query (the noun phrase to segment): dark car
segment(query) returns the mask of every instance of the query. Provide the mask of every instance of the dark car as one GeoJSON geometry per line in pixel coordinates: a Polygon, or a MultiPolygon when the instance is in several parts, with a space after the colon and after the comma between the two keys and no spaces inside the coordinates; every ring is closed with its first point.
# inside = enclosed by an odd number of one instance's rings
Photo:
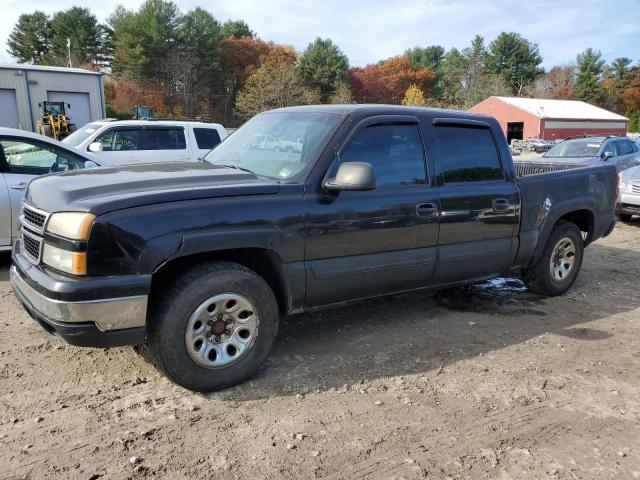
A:
{"type": "Polygon", "coordinates": [[[542,140],[531,140],[528,142],[531,151],[538,153],[542,153],[546,152],[551,149],[554,145],[554,143],[550,141],[542,140]]]}
{"type": "Polygon", "coordinates": [[[543,164],[557,164],[587,166],[610,164],[614,165],[619,172],[635,166],[640,156],[638,144],[626,137],[604,136],[567,139],[555,145],[542,156],[533,162],[543,164]]]}
{"type": "Polygon", "coordinates": [[[392,293],[475,282],[505,273],[522,275],[531,290],[544,295],[559,295],[571,287],[580,269],[585,246],[610,232],[614,225],[617,172],[610,164],[518,177],[503,133],[496,119],[464,112],[410,107],[346,105],[285,108],[257,115],[210,152],[203,163],[164,163],[95,169],[36,179],[27,190],[23,213],[22,235],[15,244],[11,277],[14,291],[28,312],[46,329],[73,344],[99,347],[146,343],[160,368],[175,382],[193,390],[210,391],[236,384],[250,376],[268,355],[277,333],[279,317],[392,293]],[[270,151],[254,144],[255,135],[300,139],[300,152],[270,151]]]}

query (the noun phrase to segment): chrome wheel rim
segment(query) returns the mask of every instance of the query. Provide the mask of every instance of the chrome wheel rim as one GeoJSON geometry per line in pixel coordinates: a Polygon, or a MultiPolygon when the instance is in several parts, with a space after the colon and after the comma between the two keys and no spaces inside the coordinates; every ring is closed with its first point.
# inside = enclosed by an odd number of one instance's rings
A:
{"type": "Polygon", "coordinates": [[[551,275],[554,281],[559,282],[565,281],[570,275],[573,269],[575,263],[576,249],[574,241],[568,237],[564,237],[558,241],[553,250],[550,261],[551,275]]]}
{"type": "Polygon", "coordinates": [[[185,330],[185,343],[187,351],[192,360],[202,367],[213,369],[224,368],[237,362],[251,350],[257,337],[259,320],[257,312],[252,302],[245,297],[235,293],[223,293],[211,297],[198,306],[190,317],[185,330]]]}

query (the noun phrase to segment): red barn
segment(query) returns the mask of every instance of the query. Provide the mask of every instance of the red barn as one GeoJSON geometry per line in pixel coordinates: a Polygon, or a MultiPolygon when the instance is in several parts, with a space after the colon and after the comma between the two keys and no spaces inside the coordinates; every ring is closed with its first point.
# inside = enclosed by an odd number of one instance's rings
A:
{"type": "Polygon", "coordinates": [[[499,121],[509,142],[513,139],[527,140],[532,139],[561,139],[571,136],[587,134],[618,135],[626,135],[628,118],[581,101],[567,100],[556,100],[514,97],[502,97],[492,96],[470,109],[471,112],[493,116],[499,121]]]}

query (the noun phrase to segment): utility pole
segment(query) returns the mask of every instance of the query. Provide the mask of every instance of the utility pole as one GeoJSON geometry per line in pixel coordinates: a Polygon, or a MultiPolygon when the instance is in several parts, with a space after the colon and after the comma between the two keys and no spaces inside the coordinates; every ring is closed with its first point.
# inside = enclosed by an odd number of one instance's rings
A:
{"type": "Polygon", "coordinates": [[[67,42],[68,60],[68,66],[71,67],[72,67],[71,55],[71,51],[70,49],[71,45],[71,41],[70,38],[67,38],[67,42]]]}

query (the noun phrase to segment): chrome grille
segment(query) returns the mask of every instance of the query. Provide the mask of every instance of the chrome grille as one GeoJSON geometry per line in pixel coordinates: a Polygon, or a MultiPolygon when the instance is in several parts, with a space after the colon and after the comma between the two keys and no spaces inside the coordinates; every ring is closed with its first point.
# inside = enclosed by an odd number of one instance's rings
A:
{"type": "Polygon", "coordinates": [[[41,250],[42,240],[27,233],[24,230],[22,233],[22,244],[24,252],[28,259],[36,263],[40,261],[41,250]]]}
{"type": "Polygon", "coordinates": [[[27,227],[37,232],[42,233],[44,229],[49,213],[36,209],[25,204],[22,209],[21,222],[27,227]]]}
{"type": "Polygon", "coordinates": [[[640,194],[640,183],[632,183],[631,186],[631,192],[635,194],[640,194]]]}

